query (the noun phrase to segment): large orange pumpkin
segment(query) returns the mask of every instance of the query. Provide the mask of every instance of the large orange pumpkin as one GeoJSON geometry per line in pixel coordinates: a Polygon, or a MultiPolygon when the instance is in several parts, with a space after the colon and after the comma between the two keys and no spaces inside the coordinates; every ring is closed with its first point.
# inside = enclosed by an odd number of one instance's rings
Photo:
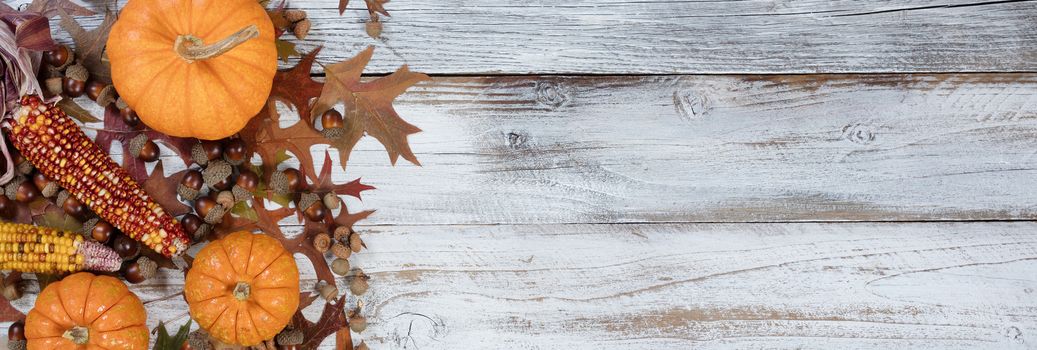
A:
{"type": "Polygon", "coordinates": [[[113,84],[121,98],[134,109],[145,124],[158,131],[174,136],[219,139],[235,134],[264,106],[270,92],[277,67],[277,55],[274,40],[274,28],[264,8],[255,0],[131,0],[122,10],[110,33],[107,43],[107,54],[110,61],[113,84]]]}
{"type": "Polygon", "coordinates": [[[286,251],[278,241],[265,235],[246,232],[237,232],[209,244],[198,253],[187,275],[185,285],[185,295],[193,318],[216,339],[224,343],[251,346],[276,336],[290,321],[299,306],[299,274],[293,255],[286,251]]]}
{"type": "Polygon", "coordinates": [[[40,293],[26,319],[25,330],[28,350],[75,349],[147,349],[149,342],[149,331],[146,324],[147,316],[142,302],[118,279],[108,276],[96,276],[90,273],[82,272],[71,275],[49,285],[40,293]]]}

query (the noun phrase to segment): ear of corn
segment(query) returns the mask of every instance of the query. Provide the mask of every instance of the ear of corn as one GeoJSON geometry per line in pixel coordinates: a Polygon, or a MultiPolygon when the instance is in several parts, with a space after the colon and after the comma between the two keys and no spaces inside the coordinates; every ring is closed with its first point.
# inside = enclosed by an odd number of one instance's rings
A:
{"type": "Polygon", "coordinates": [[[87,241],[80,234],[30,225],[5,222],[0,222],[0,269],[26,272],[47,273],[70,272],[86,270],[114,272],[119,270],[122,261],[115,251],[97,242],[87,241]]]}
{"type": "Polygon", "coordinates": [[[187,248],[189,240],[181,225],[161,208],[131,177],[90,139],[82,131],[61,109],[52,104],[44,103],[38,96],[30,95],[22,98],[13,119],[7,121],[4,128],[13,144],[40,172],[57,182],[79,201],[87,205],[104,220],[111,223],[125,234],[157,252],[169,257],[181,255],[187,248]]]}

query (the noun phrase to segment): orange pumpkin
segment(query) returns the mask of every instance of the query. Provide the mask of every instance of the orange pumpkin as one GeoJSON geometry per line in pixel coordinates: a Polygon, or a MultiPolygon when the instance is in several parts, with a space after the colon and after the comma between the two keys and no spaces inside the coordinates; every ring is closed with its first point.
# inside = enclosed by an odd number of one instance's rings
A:
{"type": "Polygon", "coordinates": [[[277,59],[273,25],[264,8],[255,0],[131,0],[122,10],[110,33],[106,48],[111,67],[111,78],[119,95],[149,127],[168,135],[215,140],[230,136],[241,130],[251,118],[255,116],[266,103],[277,67],[277,59]]]}
{"type": "Polygon", "coordinates": [[[278,241],[265,235],[246,232],[237,232],[209,244],[198,253],[186,277],[185,294],[192,318],[215,338],[224,343],[251,346],[276,336],[290,321],[299,306],[299,274],[293,255],[286,251],[278,241]]]}
{"type": "Polygon", "coordinates": [[[115,278],[108,276],[96,276],[90,273],[82,272],[71,275],[49,285],[40,293],[26,319],[25,330],[28,350],[72,349],[147,349],[149,342],[149,331],[146,324],[147,315],[142,303],[136,295],[128,290],[125,284],[115,278]]]}

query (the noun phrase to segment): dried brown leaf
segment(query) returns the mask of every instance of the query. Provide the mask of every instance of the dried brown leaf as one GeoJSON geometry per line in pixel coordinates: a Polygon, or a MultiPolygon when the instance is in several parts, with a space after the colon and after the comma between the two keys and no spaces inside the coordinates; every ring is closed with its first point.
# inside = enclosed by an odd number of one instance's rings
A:
{"type": "Polygon", "coordinates": [[[165,177],[163,163],[160,159],[149,176],[142,184],[143,189],[168,213],[173,216],[179,216],[190,212],[191,208],[180,201],[177,191],[177,187],[187,170],[183,170],[165,177]]]}
{"type": "MultiPolygon", "coordinates": [[[[376,13],[387,16],[390,16],[388,12],[384,8],[384,4],[388,2],[388,0],[365,0],[368,10],[370,16],[374,17],[376,13]]],[[[349,3],[349,0],[339,0],[339,6],[338,8],[341,16],[344,13],[349,3]]]]}
{"type": "Polygon", "coordinates": [[[59,15],[63,12],[73,16],[89,16],[97,13],[68,0],[33,0],[25,9],[26,12],[35,12],[49,18],[55,17],[59,15]]]}
{"type": "Polygon", "coordinates": [[[109,63],[104,58],[104,50],[110,30],[116,19],[116,15],[110,11],[105,13],[105,18],[99,26],[91,30],[86,30],[68,13],[63,10],[59,9],[61,18],[60,25],[71,37],[75,44],[74,50],[77,60],[87,68],[91,75],[91,79],[100,81],[104,83],[111,83],[109,63]]]}
{"type": "Polygon", "coordinates": [[[294,315],[291,324],[294,329],[299,329],[303,330],[304,338],[303,344],[299,345],[299,349],[308,350],[317,349],[324,340],[326,338],[344,328],[348,328],[348,322],[345,316],[346,295],[344,294],[334,302],[326,303],[319,318],[316,322],[312,322],[306,319],[302,312],[302,308],[294,315]]]}
{"type": "Polygon", "coordinates": [[[393,101],[410,87],[422,81],[430,79],[427,75],[410,71],[406,65],[388,76],[365,82],[361,80],[361,74],[373,55],[374,46],[366,49],[353,58],[342,62],[326,66],[325,71],[327,78],[323,89],[311,112],[311,118],[317,117],[341,101],[346,107],[346,129],[343,136],[331,140],[332,146],[338,148],[341,166],[345,168],[352,149],[364,134],[372,136],[382,143],[388,153],[391,164],[395,164],[400,156],[416,165],[420,165],[407,140],[408,135],[420,132],[419,128],[402,120],[392,105],[393,101]]]}

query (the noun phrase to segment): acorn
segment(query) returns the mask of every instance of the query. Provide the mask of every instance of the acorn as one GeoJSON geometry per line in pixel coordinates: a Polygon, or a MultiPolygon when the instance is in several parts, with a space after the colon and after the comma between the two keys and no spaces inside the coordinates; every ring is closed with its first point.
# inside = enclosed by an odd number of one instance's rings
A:
{"type": "Polygon", "coordinates": [[[200,217],[202,217],[205,222],[211,224],[217,224],[221,222],[223,217],[226,212],[225,208],[216,201],[215,199],[210,196],[204,196],[197,199],[194,204],[196,211],[200,217]]]}
{"type": "Polygon", "coordinates": [[[139,117],[133,109],[121,98],[117,98],[115,101],[115,107],[118,111],[120,116],[123,120],[125,124],[131,127],[135,127],[140,125],[140,121],[139,117]]]}
{"type": "Polygon", "coordinates": [[[153,277],[157,271],[157,263],[145,256],[141,256],[135,261],[126,266],[123,273],[126,279],[133,284],[139,284],[153,277]]]}
{"type": "Polygon", "coordinates": [[[358,233],[353,232],[349,237],[348,242],[349,246],[353,252],[360,252],[364,245],[358,233]]]}
{"type": "Polygon", "coordinates": [[[248,169],[241,169],[232,190],[233,195],[237,201],[245,201],[251,199],[253,195],[253,191],[255,191],[259,184],[259,178],[256,173],[248,169]]]}
{"type": "Polygon", "coordinates": [[[46,51],[43,56],[44,62],[51,66],[59,69],[63,69],[69,65],[73,60],[73,54],[67,45],[59,45],[54,50],[46,51]]]}
{"type": "Polygon", "coordinates": [[[35,168],[29,161],[19,154],[14,160],[16,167],[17,173],[23,175],[28,175],[32,173],[35,168]]]}
{"type": "Polygon", "coordinates": [[[59,96],[63,91],[63,78],[59,76],[44,79],[44,89],[48,96],[59,96]]]}
{"type": "Polygon", "coordinates": [[[203,174],[197,170],[191,169],[184,174],[178,186],[177,191],[181,198],[188,201],[196,199],[200,194],[201,189],[204,184],[203,174]]]}
{"type": "Polygon", "coordinates": [[[31,181],[23,181],[15,188],[15,200],[22,203],[30,203],[34,201],[42,196],[39,191],[31,181]]]}
{"type": "Polygon", "coordinates": [[[291,23],[295,23],[307,18],[307,14],[304,10],[294,9],[289,9],[284,11],[284,18],[291,23]]]}
{"type": "Polygon", "coordinates": [[[85,93],[86,87],[86,83],[89,78],[89,72],[83,65],[77,62],[66,69],[62,89],[64,94],[73,98],[81,96],[85,93]]]}
{"type": "Polygon", "coordinates": [[[188,333],[187,341],[184,343],[189,346],[194,350],[213,350],[213,347],[210,341],[210,336],[205,330],[201,329],[197,329],[188,333]]]}
{"type": "Polygon", "coordinates": [[[232,183],[233,167],[228,162],[221,160],[215,160],[209,162],[208,166],[202,171],[204,183],[209,186],[220,191],[230,189],[232,183]]]}
{"type": "Polygon", "coordinates": [[[329,235],[325,233],[319,233],[314,236],[313,241],[313,245],[315,249],[319,252],[324,253],[328,251],[331,245],[331,239],[329,235]]]}
{"type": "Polygon", "coordinates": [[[145,134],[141,133],[129,141],[129,148],[131,155],[146,162],[151,162],[156,161],[159,157],[160,151],[156,143],[148,138],[145,134]]]}
{"type": "Polygon", "coordinates": [[[192,159],[199,165],[204,166],[208,164],[208,162],[221,158],[223,155],[223,146],[219,141],[203,140],[200,143],[196,144],[192,147],[192,159]]]}
{"type": "Polygon", "coordinates": [[[236,203],[234,195],[229,191],[222,191],[217,194],[216,199],[217,203],[218,203],[224,207],[224,209],[229,210],[234,207],[235,203],[236,203]]]}
{"type": "Polygon", "coordinates": [[[333,255],[341,259],[347,259],[351,256],[352,252],[347,246],[339,242],[334,242],[330,249],[333,255]]]}
{"type": "Polygon", "coordinates": [[[90,231],[90,236],[95,240],[101,243],[107,243],[116,232],[115,227],[111,224],[105,221],[97,221],[93,226],[90,231]]]}
{"type": "Polygon", "coordinates": [[[287,179],[288,187],[291,191],[296,192],[304,190],[306,186],[305,179],[304,181],[303,176],[299,170],[294,168],[287,168],[282,171],[287,179]]]}
{"type": "Polygon", "coordinates": [[[368,280],[371,278],[360,269],[356,267],[351,274],[352,275],[350,279],[349,287],[352,294],[357,296],[362,295],[368,290],[369,286],[368,280]]]}
{"type": "Polygon", "coordinates": [[[11,199],[6,196],[0,196],[0,217],[9,220],[13,219],[17,214],[17,205],[15,201],[11,199]]]}
{"type": "Polygon", "coordinates": [[[62,208],[64,212],[75,219],[79,221],[83,221],[87,219],[91,213],[87,207],[77,199],[73,196],[67,196],[61,203],[62,208]]]}
{"type": "Polygon", "coordinates": [[[8,341],[22,341],[26,340],[25,333],[24,325],[24,321],[19,320],[13,323],[9,326],[8,333],[8,341]]]}
{"type": "Polygon", "coordinates": [[[47,178],[46,176],[39,172],[36,172],[33,176],[33,182],[36,187],[40,190],[42,196],[48,198],[54,198],[61,189],[57,183],[47,178]]]}
{"type": "Polygon", "coordinates": [[[326,209],[323,204],[318,195],[311,193],[302,194],[298,203],[298,209],[302,210],[305,217],[310,220],[320,222],[325,218],[326,213],[326,209]]]}
{"type": "Polygon", "coordinates": [[[336,210],[340,207],[341,201],[340,197],[333,192],[329,192],[322,197],[322,201],[325,207],[332,210],[336,210]]]}
{"type": "Polygon", "coordinates": [[[338,298],[339,292],[337,287],[329,284],[325,284],[320,288],[319,293],[326,301],[332,301],[338,298]]]}
{"type": "Polygon", "coordinates": [[[109,85],[96,80],[90,79],[86,84],[86,94],[89,99],[96,101],[100,95],[102,90],[109,85]]]}
{"type": "Polygon", "coordinates": [[[12,200],[16,200],[17,195],[17,191],[21,184],[21,183],[26,181],[25,176],[17,175],[3,186],[5,196],[12,200]]]}
{"type": "Polygon", "coordinates": [[[343,242],[347,242],[349,236],[352,231],[349,227],[345,226],[338,226],[333,230],[334,235],[333,237],[336,241],[343,242]]]}
{"type": "Polygon", "coordinates": [[[276,336],[275,340],[278,345],[280,345],[282,350],[287,349],[297,349],[297,347],[303,343],[304,339],[304,335],[301,329],[286,329],[276,336]]]}
{"type": "Polygon", "coordinates": [[[200,227],[204,222],[200,217],[194,214],[190,213],[186,214],[179,220],[184,229],[187,234],[193,235],[200,227]]]}
{"type": "Polygon", "coordinates": [[[292,29],[293,33],[296,38],[300,40],[304,40],[308,34],[311,28],[312,24],[309,19],[303,19],[293,25],[292,29]]]}
{"type": "Polygon", "coordinates": [[[383,30],[382,22],[376,19],[365,22],[365,30],[368,35],[372,38],[376,39],[380,38],[383,30]]]}
{"type": "Polygon", "coordinates": [[[342,114],[338,111],[334,109],[330,109],[321,114],[322,134],[329,139],[335,139],[344,135],[344,122],[342,114]]]}
{"type": "Polygon", "coordinates": [[[113,85],[107,85],[100,90],[97,97],[92,99],[100,106],[106,107],[116,102],[118,97],[115,89],[113,85]]]}
{"type": "Polygon", "coordinates": [[[223,159],[235,166],[243,164],[247,159],[247,147],[243,140],[236,138],[234,139],[230,139],[225,142],[223,146],[223,159]]]}
{"type": "Polygon", "coordinates": [[[350,328],[353,332],[360,333],[366,330],[367,325],[367,321],[365,317],[361,315],[358,311],[355,310],[350,312],[350,316],[348,319],[348,323],[350,328]]]}
{"type": "Polygon", "coordinates": [[[140,244],[135,240],[123,234],[119,234],[114,239],[112,246],[113,250],[115,250],[124,261],[136,258],[140,253],[140,244]]]}
{"type": "Polygon", "coordinates": [[[348,274],[350,270],[350,262],[346,259],[337,258],[332,261],[331,268],[332,272],[340,276],[344,276],[348,274]]]}

